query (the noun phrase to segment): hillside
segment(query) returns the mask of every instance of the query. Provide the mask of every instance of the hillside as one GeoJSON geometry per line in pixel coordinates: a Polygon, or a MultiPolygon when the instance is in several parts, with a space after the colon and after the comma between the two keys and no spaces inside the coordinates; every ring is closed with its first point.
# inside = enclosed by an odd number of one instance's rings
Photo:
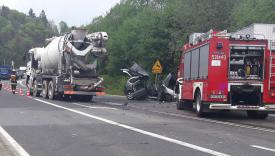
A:
{"type": "Polygon", "coordinates": [[[33,47],[39,46],[43,46],[46,38],[54,35],[58,33],[57,26],[52,23],[48,21],[46,15],[44,11],[41,11],[40,15],[37,18],[34,13],[30,9],[29,15],[26,15],[15,10],[11,10],[7,7],[3,6],[0,6],[0,62],[1,66],[4,62],[7,64],[11,64],[11,60],[14,60],[15,66],[26,65],[26,60],[25,55],[28,50],[33,47]]]}
{"type": "Polygon", "coordinates": [[[114,75],[119,75],[119,69],[127,67],[134,61],[138,62],[149,71],[155,59],[159,57],[164,65],[166,73],[177,69],[178,56],[180,49],[190,33],[195,32],[205,32],[211,29],[220,30],[228,29],[229,31],[233,31],[247,25],[254,23],[275,23],[275,0],[197,0],[122,0],[121,3],[112,8],[106,16],[102,16],[95,18],[91,24],[87,26],[90,30],[105,31],[109,33],[110,39],[108,43],[109,56],[106,65],[105,72],[114,75]]]}

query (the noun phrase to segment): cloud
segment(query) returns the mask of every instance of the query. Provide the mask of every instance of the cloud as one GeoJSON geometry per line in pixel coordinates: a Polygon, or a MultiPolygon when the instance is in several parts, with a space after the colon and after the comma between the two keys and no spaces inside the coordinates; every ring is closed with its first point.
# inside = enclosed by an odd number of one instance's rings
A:
{"type": "Polygon", "coordinates": [[[79,0],[75,1],[63,0],[1,0],[0,5],[4,5],[10,7],[11,9],[15,9],[19,11],[27,14],[30,8],[32,8],[37,16],[39,15],[42,10],[45,10],[47,17],[49,20],[53,20],[57,23],[58,23],[62,20],[66,22],[67,24],[71,26],[75,25],[78,26],[88,24],[92,21],[93,18],[104,14],[112,7],[116,4],[120,2],[120,0],[79,0]]]}

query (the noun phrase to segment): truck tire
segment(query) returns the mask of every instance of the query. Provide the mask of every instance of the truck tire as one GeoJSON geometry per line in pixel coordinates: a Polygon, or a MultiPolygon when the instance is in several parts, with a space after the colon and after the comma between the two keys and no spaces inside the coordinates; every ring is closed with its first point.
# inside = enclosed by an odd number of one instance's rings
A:
{"type": "Polygon", "coordinates": [[[199,91],[197,91],[195,97],[195,110],[197,114],[197,116],[202,117],[206,116],[205,115],[204,108],[203,107],[203,103],[201,99],[201,92],[199,91]]]}
{"type": "Polygon", "coordinates": [[[253,110],[248,110],[247,113],[248,118],[257,119],[266,119],[268,117],[268,113],[266,112],[261,112],[253,110]]]}
{"type": "Polygon", "coordinates": [[[94,97],[90,95],[86,95],[81,97],[84,102],[91,102],[93,98],[94,97]]]}
{"type": "Polygon", "coordinates": [[[50,81],[48,85],[48,96],[50,100],[54,100],[55,96],[55,89],[53,81],[50,81]]]}
{"type": "Polygon", "coordinates": [[[93,98],[93,96],[91,95],[73,95],[72,98],[72,100],[76,101],[85,102],[91,102],[93,98]]]}
{"type": "Polygon", "coordinates": [[[178,110],[183,110],[184,109],[183,102],[181,100],[177,100],[177,101],[176,105],[178,110]]]}
{"type": "Polygon", "coordinates": [[[48,83],[45,79],[42,84],[42,97],[46,99],[47,97],[48,99],[48,83]]]}
{"type": "Polygon", "coordinates": [[[33,95],[34,97],[38,97],[40,94],[39,90],[38,92],[38,87],[37,82],[38,81],[34,80],[33,85],[33,95]]]}

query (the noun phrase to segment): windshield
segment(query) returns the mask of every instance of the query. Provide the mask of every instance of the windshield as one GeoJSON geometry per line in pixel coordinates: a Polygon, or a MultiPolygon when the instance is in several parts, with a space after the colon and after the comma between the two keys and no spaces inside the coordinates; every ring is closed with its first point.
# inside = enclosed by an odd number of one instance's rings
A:
{"type": "Polygon", "coordinates": [[[3,73],[8,73],[12,70],[5,68],[0,68],[0,72],[3,73]]]}

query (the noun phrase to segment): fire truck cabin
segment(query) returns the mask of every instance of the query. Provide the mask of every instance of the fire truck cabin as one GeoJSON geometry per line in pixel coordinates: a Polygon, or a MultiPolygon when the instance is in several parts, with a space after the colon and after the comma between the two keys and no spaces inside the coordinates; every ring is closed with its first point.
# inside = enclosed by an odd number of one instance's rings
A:
{"type": "Polygon", "coordinates": [[[211,30],[206,33],[193,33],[189,39],[189,43],[184,45],[180,59],[178,71],[178,83],[179,81],[178,101],[177,108],[181,109],[188,104],[192,104],[198,116],[202,116],[211,110],[240,110],[247,111],[248,117],[265,119],[270,111],[275,111],[275,53],[273,54],[268,48],[268,40],[264,39],[258,39],[254,38],[249,35],[235,35],[233,36],[227,33],[227,31],[217,32],[211,30]]]}

